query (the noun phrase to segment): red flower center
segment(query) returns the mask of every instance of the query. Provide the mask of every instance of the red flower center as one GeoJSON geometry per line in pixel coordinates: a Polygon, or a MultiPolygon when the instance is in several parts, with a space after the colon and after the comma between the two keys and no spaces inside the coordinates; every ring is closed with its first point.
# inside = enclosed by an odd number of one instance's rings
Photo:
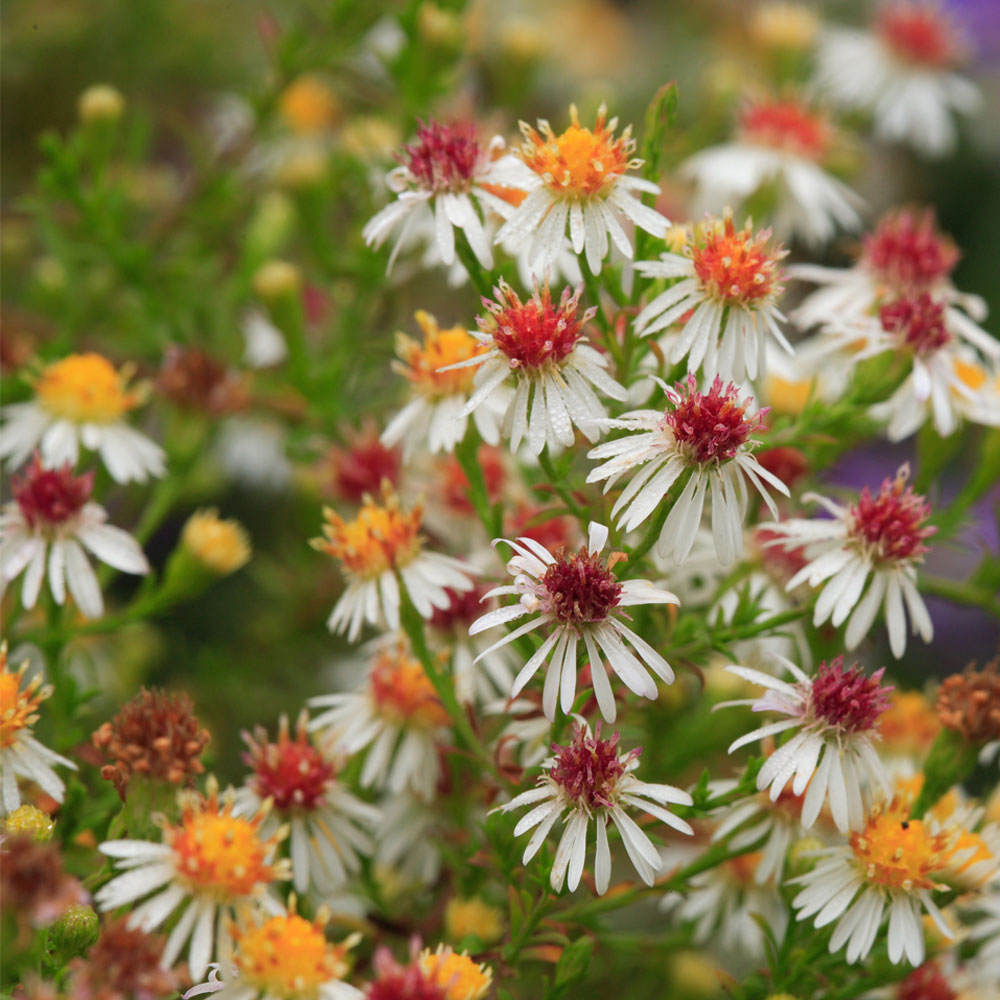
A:
{"type": "Polygon", "coordinates": [[[295,740],[290,739],[287,724],[283,723],[276,743],[269,743],[263,730],[257,730],[256,739],[245,737],[250,752],[243,755],[243,761],[255,771],[250,782],[255,792],[262,798],[272,798],[277,809],[283,811],[297,810],[310,811],[323,804],[324,797],[336,775],[335,766],[309,741],[304,722],[299,725],[295,740]]]}
{"type": "Polygon", "coordinates": [[[879,315],[883,329],[894,336],[901,346],[921,355],[931,354],[950,342],[952,338],[944,323],[944,304],[936,302],[925,292],[916,298],[903,298],[881,307],[879,315]]]}
{"type": "Polygon", "coordinates": [[[669,394],[675,408],[664,412],[663,425],[671,431],[675,439],[689,452],[691,460],[704,464],[732,459],[745,445],[755,430],[759,428],[767,407],[748,419],[745,411],[751,400],[740,402],[737,387],[732,382],[724,388],[720,377],[716,377],[708,394],[697,391],[697,380],[693,373],[688,375],[686,385],[682,382],[676,384],[676,391],[669,394]]]}
{"type": "Polygon", "coordinates": [[[77,515],[90,498],[93,485],[94,473],[90,472],[78,477],[73,475],[69,462],[58,469],[46,469],[42,465],[37,453],[23,476],[14,478],[12,485],[13,496],[30,528],[52,527],[64,524],[77,515]]]}
{"type": "Polygon", "coordinates": [[[588,736],[584,726],[576,726],[573,741],[566,746],[554,745],[555,761],[549,772],[550,778],[574,801],[585,805],[588,809],[609,808],[614,805],[617,786],[629,763],[640,755],[642,749],[636,748],[623,757],[618,752],[619,735],[617,731],[608,741],[600,739],[600,722],[594,736],[588,736]]]}
{"type": "Polygon", "coordinates": [[[906,210],[888,213],[882,218],[873,232],[864,238],[863,261],[879,280],[898,290],[910,289],[920,291],[949,275],[959,261],[960,253],[951,240],[937,229],[933,209],[920,214],[906,210]]]}
{"type": "Polygon", "coordinates": [[[482,151],[477,138],[475,126],[470,122],[458,122],[446,124],[431,120],[426,124],[420,121],[417,131],[417,141],[405,147],[402,160],[422,188],[435,192],[447,191],[456,192],[467,191],[482,159],[482,151]]]}
{"type": "Polygon", "coordinates": [[[832,132],[825,118],[809,109],[800,101],[793,99],[778,100],[759,100],[745,106],[739,118],[739,129],[743,137],[750,142],[789,152],[814,160],[821,160],[828,153],[832,140],[832,132]]]}
{"type": "Polygon", "coordinates": [[[912,971],[897,987],[896,1000],[957,1000],[959,994],[952,989],[947,978],[934,961],[929,961],[912,971]]]}
{"type": "Polygon", "coordinates": [[[484,612],[480,600],[487,589],[483,587],[474,587],[473,589],[460,593],[449,588],[445,589],[450,601],[446,608],[435,608],[429,623],[439,630],[448,632],[467,631],[470,624],[484,612]]]}
{"type": "Polygon", "coordinates": [[[937,530],[934,526],[921,527],[930,514],[930,506],[924,497],[913,492],[912,487],[905,486],[909,473],[908,466],[903,465],[894,480],[884,479],[879,495],[873,497],[867,487],[862,492],[857,504],[850,509],[849,520],[853,536],[864,545],[869,547],[878,562],[898,562],[916,558],[928,549],[922,542],[937,530]]]}
{"type": "Polygon", "coordinates": [[[373,427],[353,436],[345,448],[332,448],[329,459],[332,476],[332,488],[337,495],[353,503],[361,503],[366,494],[373,495],[377,494],[386,480],[394,486],[399,484],[402,461],[399,449],[383,445],[373,427]]]}
{"type": "Polygon", "coordinates": [[[886,711],[890,703],[888,695],[894,688],[880,684],[885,668],[880,669],[868,677],[856,663],[846,671],[843,667],[843,657],[839,657],[828,663],[821,663],[817,675],[812,684],[810,702],[813,715],[829,725],[850,733],[866,731],[875,728],[879,716],[886,711]]]}
{"type": "Polygon", "coordinates": [[[727,303],[749,306],[774,297],[781,289],[777,282],[777,262],[782,253],[766,247],[771,231],[765,230],[755,235],[749,225],[738,233],[730,216],[721,224],[699,227],[697,240],[691,250],[694,270],[704,290],[711,296],[727,303]]]}
{"type": "Polygon", "coordinates": [[[536,372],[561,362],[571,353],[582,336],[582,324],[591,318],[593,311],[589,310],[578,318],[576,312],[583,285],[574,292],[568,287],[564,289],[558,305],[553,304],[549,287],[535,287],[532,297],[524,303],[505,282],[500,282],[497,301],[482,300],[489,314],[476,319],[480,329],[491,336],[497,347],[506,356],[511,367],[536,372]]]}
{"type": "Polygon", "coordinates": [[[548,597],[544,610],[555,615],[561,623],[581,623],[604,621],[611,609],[617,606],[623,586],[614,575],[609,565],[599,554],[591,552],[583,546],[577,553],[561,559],[549,566],[541,580],[548,597]]]}
{"type": "Polygon", "coordinates": [[[955,64],[959,56],[959,44],[954,29],[941,12],[926,4],[914,4],[903,2],[889,6],[880,12],[875,21],[876,31],[894,55],[902,61],[923,67],[944,68],[955,64]]]}

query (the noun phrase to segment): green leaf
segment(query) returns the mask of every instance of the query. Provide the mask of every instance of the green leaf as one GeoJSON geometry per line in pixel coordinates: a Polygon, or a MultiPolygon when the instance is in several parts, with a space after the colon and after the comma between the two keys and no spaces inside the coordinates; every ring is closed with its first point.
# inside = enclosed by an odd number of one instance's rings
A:
{"type": "Polygon", "coordinates": [[[578,939],[568,946],[562,953],[556,966],[553,984],[547,996],[547,1000],[552,1000],[563,995],[571,986],[584,978],[588,970],[594,949],[594,942],[592,938],[584,936],[578,939]]]}

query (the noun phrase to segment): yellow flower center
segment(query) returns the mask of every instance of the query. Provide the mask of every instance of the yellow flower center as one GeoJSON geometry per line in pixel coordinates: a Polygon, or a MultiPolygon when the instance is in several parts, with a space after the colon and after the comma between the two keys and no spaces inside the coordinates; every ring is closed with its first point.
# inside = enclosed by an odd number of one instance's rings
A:
{"type": "Polygon", "coordinates": [[[20,685],[27,665],[15,672],[9,671],[6,666],[6,650],[0,653],[0,724],[0,748],[7,748],[16,743],[22,730],[28,729],[38,719],[37,710],[41,702],[50,695],[51,689],[41,688],[41,678],[37,677],[22,690],[20,685]]]}
{"type": "Polygon", "coordinates": [[[218,574],[230,574],[245,565],[251,555],[251,547],[245,530],[237,521],[220,519],[213,508],[194,513],[186,523],[182,535],[182,544],[202,563],[218,574]]]}
{"type": "Polygon", "coordinates": [[[888,888],[900,888],[908,892],[918,889],[930,889],[939,886],[933,877],[944,869],[954,849],[954,838],[944,833],[933,834],[923,821],[908,819],[908,811],[902,801],[894,800],[886,810],[875,810],[868,818],[862,831],[850,834],[850,846],[869,883],[888,888]]]}
{"type": "Polygon", "coordinates": [[[501,915],[498,909],[477,898],[464,899],[454,898],[448,904],[445,911],[445,923],[449,937],[458,942],[467,937],[474,936],[486,943],[492,942],[499,939],[503,932],[503,925],[501,915]]]}
{"type": "Polygon", "coordinates": [[[605,194],[618,178],[638,163],[630,158],[636,146],[628,128],[619,139],[614,137],[615,119],[605,125],[606,112],[603,106],[598,112],[593,131],[580,126],[575,106],[570,106],[571,126],[556,137],[547,122],[540,122],[541,135],[525,123],[520,124],[525,141],[519,153],[525,164],[539,176],[550,190],[561,198],[573,200],[588,200],[605,194]]]}
{"type": "Polygon", "coordinates": [[[408,564],[419,554],[421,547],[419,532],[422,510],[419,505],[411,511],[402,510],[394,496],[390,495],[382,507],[368,497],[355,520],[347,521],[331,509],[325,509],[324,538],[314,540],[313,545],[341,562],[348,573],[363,577],[376,577],[385,571],[400,568],[408,564]]]}
{"type": "Polygon", "coordinates": [[[445,991],[445,1000],[481,1000],[489,990],[492,982],[492,971],[488,968],[477,964],[466,955],[439,948],[435,953],[426,951],[420,955],[419,962],[423,972],[445,991]]]}
{"type": "Polygon", "coordinates": [[[815,381],[813,377],[802,379],[791,380],[774,374],[767,374],[765,383],[766,387],[765,394],[772,411],[797,415],[803,412],[811,394],[815,381]]]}
{"type": "Polygon", "coordinates": [[[987,378],[986,372],[982,366],[973,362],[968,362],[959,358],[954,358],[953,363],[955,375],[961,382],[973,390],[980,390],[986,382],[987,378]]]}
{"type": "Polygon", "coordinates": [[[329,945],[321,927],[296,914],[271,918],[261,925],[236,931],[237,945],[235,960],[242,979],[270,996],[290,1000],[311,1000],[318,995],[320,986],[343,976],[349,970],[345,958],[346,948],[329,945]]]}
{"type": "Polygon", "coordinates": [[[135,393],[126,390],[124,377],[102,356],[92,353],[71,355],[45,367],[35,386],[36,395],[43,408],[51,415],[78,423],[111,423],[135,406],[138,400],[135,393]]]}
{"type": "Polygon", "coordinates": [[[893,691],[890,695],[890,707],[879,718],[876,726],[888,752],[920,756],[928,750],[940,730],[940,724],[936,714],[925,696],[919,692],[893,691]]]}
{"type": "Polygon", "coordinates": [[[168,828],[166,836],[173,852],[178,877],[196,894],[210,894],[225,900],[247,896],[259,885],[271,882],[277,876],[274,867],[267,862],[277,839],[262,840],[259,834],[260,816],[249,819],[233,816],[229,804],[220,811],[218,801],[210,798],[202,807],[186,807],[179,826],[168,828]]]}
{"type": "Polygon", "coordinates": [[[476,368],[470,367],[441,372],[440,368],[468,360],[485,352],[486,348],[461,325],[441,331],[435,318],[421,309],[414,316],[424,335],[425,341],[423,346],[417,341],[401,333],[396,337],[396,351],[401,361],[394,367],[412,383],[417,391],[431,400],[471,392],[476,368]]]}
{"type": "Polygon", "coordinates": [[[371,694],[379,712],[393,722],[428,729],[433,729],[448,724],[449,718],[420,662],[413,658],[401,647],[380,651],[377,657],[370,676],[371,694]]]}

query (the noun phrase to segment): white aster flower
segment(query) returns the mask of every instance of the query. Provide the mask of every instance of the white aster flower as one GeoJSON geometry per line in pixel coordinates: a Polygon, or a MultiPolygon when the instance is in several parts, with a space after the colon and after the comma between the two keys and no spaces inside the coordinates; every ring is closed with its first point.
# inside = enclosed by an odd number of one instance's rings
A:
{"type": "Polygon", "coordinates": [[[266,418],[235,416],[222,421],[216,444],[217,461],[227,475],[240,484],[262,492],[273,493],[285,491],[291,485],[293,470],[286,454],[287,429],[280,422],[266,418]]]}
{"type": "Polygon", "coordinates": [[[956,29],[939,3],[919,0],[889,0],[880,6],[868,31],[831,26],[822,33],[816,56],[816,85],[830,100],[843,109],[871,111],[876,136],[888,142],[904,142],[926,156],[939,157],[952,152],[956,144],[955,114],[971,114],[981,106],[981,93],[973,83],[954,72],[961,61],[964,47],[956,29]]]}
{"type": "Polygon", "coordinates": [[[927,548],[924,542],[937,529],[922,526],[931,513],[928,502],[905,485],[909,474],[909,465],[902,466],[893,480],[885,479],[879,493],[874,498],[866,486],[856,504],[845,506],[815,494],[805,494],[802,499],[819,503],[833,518],[813,519],[791,519],[762,526],[774,535],[766,544],[780,545],[787,551],[803,548],[806,564],[787,582],[789,592],[804,583],[820,590],[812,620],[816,627],[829,620],[835,628],[847,621],[845,644],[848,651],[856,648],[869,631],[881,605],[884,609],[891,651],[898,660],[906,647],[906,611],[914,630],[928,643],[933,637],[933,625],[917,586],[917,566],[927,548]]]}
{"type": "Polygon", "coordinates": [[[11,468],[21,465],[37,448],[46,467],[77,464],[81,447],[97,452],[115,482],[146,481],[150,476],[159,477],[165,473],[165,454],[160,447],[124,422],[124,416],[141,402],[143,391],[127,387],[129,369],[118,371],[102,356],[92,353],[71,355],[45,366],[34,381],[35,399],[30,402],[14,404],[4,408],[6,422],[0,429],[0,458],[5,458],[11,468]]]}
{"type": "Polygon", "coordinates": [[[53,764],[77,770],[76,764],[46,747],[33,737],[33,725],[39,717],[37,711],[41,703],[52,694],[52,686],[43,686],[41,676],[37,675],[22,688],[22,682],[29,664],[27,659],[16,672],[9,669],[7,659],[7,645],[5,640],[0,646],[0,813],[12,812],[21,806],[21,797],[18,785],[18,777],[34,783],[46,794],[58,802],[62,802],[65,791],[64,783],[54,770],[53,764]]]}
{"type": "Polygon", "coordinates": [[[450,591],[464,592],[472,588],[472,568],[459,560],[438,553],[424,552],[420,529],[422,508],[419,504],[411,510],[402,509],[394,492],[386,486],[383,505],[367,496],[355,520],[347,521],[329,507],[324,509],[324,537],[312,540],[312,546],[339,560],[350,582],[333,609],[327,623],[331,632],[346,632],[349,641],[356,642],[364,622],[374,625],[385,624],[392,630],[398,629],[401,598],[397,572],[410,599],[421,616],[429,619],[435,609],[448,607],[450,591]]]}
{"type": "Polygon", "coordinates": [[[670,785],[645,783],[634,776],[640,752],[637,748],[624,755],[618,749],[619,733],[606,740],[592,734],[582,719],[570,744],[555,747],[555,755],[542,765],[545,772],[539,779],[537,787],[520,794],[499,809],[503,813],[529,805],[533,807],[515,826],[514,837],[534,829],[521,860],[526,865],[537,852],[557,820],[562,819],[564,826],[551,871],[550,884],[557,893],[567,884],[571,892],[578,887],[586,860],[588,828],[592,819],[596,827],[595,887],[600,896],[606,892],[610,882],[611,858],[607,830],[609,820],[615,824],[632,864],[643,881],[651,886],[662,864],[659,852],[636,822],[626,813],[626,806],[641,809],[676,830],[689,835],[694,832],[689,824],[663,807],[670,804],[691,805],[694,800],[685,792],[670,785]]]}
{"type": "Polygon", "coordinates": [[[776,202],[773,212],[773,227],[780,236],[798,238],[815,247],[830,242],[838,228],[853,230],[861,224],[858,210],[864,203],[854,191],[823,169],[835,142],[835,134],[827,119],[794,98],[780,99],[759,99],[747,103],[741,113],[737,141],[700,151],[680,166],[682,175],[696,184],[695,214],[718,213],[729,206],[738,207],[765,185],[774,185],[776,202]]]}
{"type": "Polygon", "coordinates": [[[68,590],[83,615],[93,619],[103,615],[104,605],[99,582],[84,550],[121,572],[143,575],[151,570],[140,546],[127,532],[106,523],[107,514],[103,507],[89,500],[93,482],[93,473],[75,477],[68,465],[58,469],[45,469],[37,456],[21,478],[14,477],[13,489],[15,499],[0,509],[0,592],[24,571],[21,598],[24,608],[34,608],[47,570],[49,589],[56,604],[64,604],[68,590]]]}
{"type": "Polygon", "coordinates": [[[590,272],[598,275],[612,243],[625,258],[633,258],[633,248],[621,220],[629,221],[655,236],[664,237],[670,222],[636,197],[633,192],[659,194],[659,186],[626,173],[642,165],[642,161],[631,157],[635,149],[630,126],[616,139],[617,118],[606,122],[606,107],[600,106],[593,131],[580,125],[575,106],[570,106],[571,125],[557,137],[546,120],[539,121],[540,133],[523,121],[520,127],[525,140],[517,154],[526,166],[526,179],[515,186],[529,193],[497,233],[497,242],[517,253],[527,246],[530,271],[543,274],[563,250],[567,228],[575,254],[585,253],[590,272]]]}
{"type": "Polygon", "coordinates": [[[604,422],[605,427],[625,429],[636,433],[596,446],[588,454],[589,458],[606,460],[589,474],[586,482],[605,481],[605,493],[623,476],[640,469],[612,507],[612,516],[619,516],[619,528],[630,532],[644,522],[662,502],[670,489],[685,473],[690,473],[687,482],[663,523],[657,545],[658,553],[682,563],[690,552],[700,526],[706,498],[711,497],[712,529],[718,561],[727,566],[743,552],[743,525],[748,503],[747,478],[776,517],[778,512],[767,486],[788,497],[788,487],[760,465],[751,452],[757,443],[750,437],[760,426],[764,410],[748,417],[753,398],[741,399],[734,383],[724,387],[718,375],[708,392],[699,392],[694,374],[689,374],[686,382],[666,391],[670,406],[665,410],[638,410],[604,422]]]}
{"type": "Polygon", "coordinates": [[[438,808],[408,790],[382,798],[379,802],[382,820],[378,834],[375,858],[376,869],[388,869],[407,883],[422,887],[434,885],[437,881],[442,867],[441,845],[445,835],[441,828],[442,814],[438,808]]]}
{"type": "Polygon", "coordinates": [[[820,860],[812,871],[790,881],[803,886],[791,903],[799,920],[813,918],[817,929],[836,922],[829,946],[831,954],[846,946],[846,961],[852,964],[868,955],[879,933],[887,909],[889,917],[887,939],[889,960],[897,964],[904,958],[916,967],[924,961],[925,947],[921,911],[926,911],[946,938],[955,936],[932,898],[932,892],[943,889],[946,869],[954,847],[951,835],[932,832],[924,821],[910,819],[907,805],[895,799],[887,806],[874,806],[861,829],[849,834],[849,844],[820,850],[820,860]]]}
{"type": "Polygon", "coordinates": [[[310,721],[309,729],[321,731],[324,742],[336,753],[348,755],[367,751],[359,780],[362,787],[374,787],[399,793],[406,789],[428,801],[434,797],[441,772],[438,748],[447,737],[450,719],[422,665],[412,656],[404,642],[390,642],[377,646],[369,671],[359,691],[319,696],[309,700],[309,705],[323,710],[310,721]]]}
{"type": "Polygon", "coordinates": [[[224,959],[231,953],[232,943],[228,918],[235,916],[237,908],[252,903],[278,913],[281,907],[268,895],[268,886],[291,875],[287,860],[273,860],[277,845],[287,832],[284,828],[266,839],[259,830],[267,815],[265,809],[248,818],[233,814],[234,796],[230,791],[220,802],[217,783],[210,779],[207,798],[188,790],[178,795],[182,815],[176,825],[163,820],[163,841],[113,840],[101,844],[99,850],[116,862],[119,872],[94,895],[99,908],[107,912],[148,897],[131,911],[128,925],[152,932],[179,911],[179,916],[168,937],[161,961],[166,968],[174,964],[189,940],[188,961],[192,978],[201,979],[213,958],[224,959]]]}
{"type": "Polygon", "coordinates": [[[307,719],[304,711],[298,719],[295,738],[291,739],[287,717],[281,717],[277,742],[269,742],[266,730],[258,726],[253,735],[242,733],[249,752],[242,757],[253,772],[236,796],[236,813],[254,816],[265,800],[272,800],[272,811],[261,831],[266,836],[284,822],[290,831],[289,842],[294,885],[297,892],[305,893],[313,886],[323,898],[343,887],[360,869],[360,855],[371,855],[375,847],[371,833],[380,820],[380,811],[349,793],[337,779],[339,762],[329,746],[322,748],[315,746],[307,735],[307,719]]]}
{"type": "Polygon", "coordinates": [[[583,341],[582,327],[595,315],[595,306],[576,316],[583,285],[563,291],[559,304],[553,304],[548,285],[535,287],[532,297],[525,303],[502,279],[495,291],[496,301],[482,300],[488,314],[477,318],[479,331],[473,333],[488,350],[482,355],[450,367],[479,366],[474,379],[475,391],[464,408],[465,415],[484,405],[512,379],[516,388],[503,419],[502,434],[509,439],[514,452],[526,438],[529,449],[537,456],[544,448],[569,447],[575,442],[574,425],[592,442],[599,435],[598,422],[607,415],[593,388],[621,401],[626,398],[626,390],[607,374],[607,358],[583,341]]]}
{"type": "Polygon", "coordinates": [[[777,265],[785,251],[768,247],[769,230],[754,234],[750,223],[737,233],[730,212],[726,212],[723,219],[711,219],[697,227],[681,253],[662,253],[658,261],[639,261],[635,269],[649,279],[680,279],[650,301],[635,320],[635,331],[644,337],[677,323],[689,312],[679,335],[671,343],[668,358],[672,365],[687,357],[688,371],[695,372],[704,364],[705,376],[739,380],[764,374],[767,339],[772,337],[790,354],[795,353],[777,323],[785,318],[775,305],[782,291],[777,265]]]}
{"type": "MultiPolygon", "coordinates": [[[[450,367],[483,355],[486,351],[477,339],[460,325],[443,331],[433,316],[421,310],[414,316],[424,335],[424,345],[400,332],[396,338],[396,350],[399,360],[393,367],[412,385],[412,397],[389,423],[381,437],[382,443],[390,447],[403,442],[404,458],[409,459],[419,450],[427,450],[433,454],[443,451],[451,452],[465,436],[468,422],[464,407],[473,391],[474,373],[467,367],[456,369],[450,367]]],[[[499,423],[509,401],[503,393],[498,392],[484,405],[477,408],[472,415],[481,438],[490,445],[499,443],[499,423]]]]}
{"type": "Polygon", "coordinates": [[[513,207],[501,196],[503,189],[519,188],[528,180],[528,172],[522,163],[504,150],[503,140],[497,135],[484,147],[477,138],[475,127],[470,122],[440,123],[430,119],[427,124],[419,123],[415,143],[404,148],[401,164],[388,175],[388,185],[399,197],[374,216],[364,227],[362,234],[367,244],[379,247],[398,225],[402,228],[389,262],[389,270],[412,225],[433,220],[435,245],[443,263],[450,267],[455,261],[455,227],[462,231],[482,268],[493,269],[493,257],[481,215],[491,211],[507,218],[513,207]]]}
{"type": "Polygon", "coordinates": [[[756,712],[774,711],[787,717],[765,725],[735,740],[728,749],[730,753],[746,744],[792,730],[798,730],[766,759],[757,776],[757,790],[770,789],[770,799],[776,802],[790,780],[793,796],[802,796],[801,825],[808,830],[816,821],[824,804],[828,804],[835,824],[841,832],[859,828],[864,820],[863,798],[878,792],[888,794],[891,786],[873,744],[878,718],[888,707],[887,689],[880,684],[884,668],[867,677],[857,665],[844,671],[842,656],[828,663],[821,663],[816,675],[810,678],[791,662],[782,658],[778,662],[796,678],[792,684],[760,671],[732,664],[726,670],[767,689],[763,697],[721,703],[717,707],[748,705],[756,712]]]}
{"type": "Polygon", "coordinates": [[[582,645],[589,662],[594,692],[603,717],[611,723],[616,717],[615,697],[603,665],[605,660],[630,691],[655,700],[658,688],[647,667],[666,683],[674,681],[673,670],[664,658],[624,622],[629,607],[646,604],[679,604],[677,597],[645,580],[619,581],[612,570],[620,555],[601,556],[609,535],[607,527],[590,522],[587,544],[574,554],[555,555],[527,535],[514,540],[500,539],[516,552],[506,567],[514,579],[513,585],[497,587],[486,596],[518,595],[518,603],[502,607],[483,615],[470,627],[470,635],[529,616],[533,616],[486,650],[481,657],[540,627],[549,633],[518,674],[510,694],[514,699],[546,661],[550,660],[542,694],[545,717],[553,720],[558,700],[564,713],[571,712],[576,694],[578,654],[582,645]]]}

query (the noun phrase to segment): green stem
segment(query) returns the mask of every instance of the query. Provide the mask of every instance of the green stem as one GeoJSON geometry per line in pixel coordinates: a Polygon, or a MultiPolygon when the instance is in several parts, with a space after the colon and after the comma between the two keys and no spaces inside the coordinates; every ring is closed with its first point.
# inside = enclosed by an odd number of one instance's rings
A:
{"type": "Polygon", "coordinates": [[[919,580],[919,589],[924,593],[944,598],[953,603],[980,608],[1000,620],[1000,601],[995,594],[966,582],[959,581],[925,574],[921,574],[919,580]]]}
{"type": "Polygon", "coordinates": [[[538,456],[539,464],[549,481],[550,485],[573,515],[585,529],[589,516],[572,495],[571,491],[564,486],[552,463],[551,458],[544,449],[538,456]]]}
{"type": "Polygon", "coordinates": [[[483,269],[469,244],[464,232],[459,232],[455,241],[456,254],[469,276],[470,280],[480,297],[490,299],[492,295],[493,282],[492,276],[483,269]]]}

